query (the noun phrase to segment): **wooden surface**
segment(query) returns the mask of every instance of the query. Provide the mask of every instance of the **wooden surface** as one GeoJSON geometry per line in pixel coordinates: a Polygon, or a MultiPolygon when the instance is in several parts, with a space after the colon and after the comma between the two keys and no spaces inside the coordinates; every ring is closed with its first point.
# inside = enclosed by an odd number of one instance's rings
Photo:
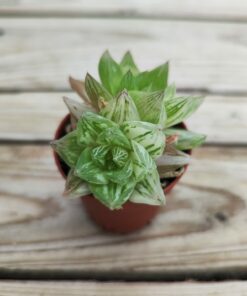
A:
{"type": "Polygon", "coordinates": [[[98,0],[86,1],[79,0],[65,1],[2,0],[0,6],[0,280],[0,295],[142,295],[225,295],[247,295],[246,281],[228,281],[232,279],[247,279],[247,74],[247,2],[243,0],[213,0],[205,1],[185,0],[123,1],[107,0],[102,2],[98,0]],[[141,69],[154,66],[169,59],[171,72],[170,83],[175,81],[180,93],[206,94],[205,102],[197,113],[187,121],[189,128],[208,135],[206,145],[194,151],[193,160],[188,171],[179,184],[169,196],[167,205],[150,225],[141,231],[125,236],[107,234],[93,224],[86,215],[79,200],[69,200],[62,196],[64,181],[56,170],[48,142],[52,139],[56,126],[67,111],[60,98],[64,95],[76,98],[71,92],[67,80],[68,74],[82,79],[87,71],[96,76],[98,58],[107,47],[118,60],[127,49],[132,51],[141,69]],[[138,282],[113,282],[127,280],[138,282]],[[224,280],[217,283],[211,280],[224,280]]]}
{"type": "Polygon", "coordinates": [[[104,273],[113,276],[132,278],[139,274],[156,274],[163,275],[181,273],[208,273],[217,271],[224,273],[234,270],[234,272],[247,271],[247,238],[246,233],[247,223],[246,219],[247,213],[247,150],[242,148],[200,148],[195,151],[190,169],[177,187],[168,197],[168,204],[154,222],[143,230],[128,236],[107,235],[90,222],[84,213],[79,200],[68,200],[62,196],[63,182],[54,165],[50,149],[44,146],[32,146],[1,145],[0,150],[1,199],[0,232],[1,241],[0,252],[0,268],[18,271],[40,270],[50,272],[79,271],[83,274],[95,275],[104,273]]]}
{"type": "Polygon", "coordinates": [[[189,0],[151,0],[153,1],[145,0],[141,1],[135,0],[115,1],[117,0],[106,0],[102,1],[96,0],[87,1],[81,0],[71,0],[73,1],[59,0],[52,1],[46,0],[21,0],[17,1],[11,0],[0,1],[0,15],[5,16],[39,16],[80,17],[99,17],[138,18],[186,19],[190,20],[192,19],[199,20],[203,19],[221,21],[225,20],[238,21],[246,21],[247,17],[247,4],[245,0],[209,0],[205,1],[189,0]]]}
{"type": "Polygon", "coordinates": [[[170,82],[176,82],[177,87],[184,89],[226,93],[231,92],[242,93],[247,91],[246,77],[247,59],[246,43],[247,23],[218,23],[210,22],[138,20],[139,19],[125,20],[96,18],[92,19],[71,19],[51,18],[34,20],[34,18],[1,18],[0,23],[1,32],[0,41],[0,89],[7,91],[20,90],[68,90],[67,78],[69,74],[82,79],[87,71],[96,76],[98,59],[105,49],[109,48],[114,56],[119,59],[126,50],[130,49],[142,69],[155,66],[169,59],[171,65],[170,74],[170,82]]]}
{"type": "Polygon", "coordinates": [[[146,296],[150,295],[161,296],[173,296],[182,295],[186,296],[190,295],[199,296],[216,296],[220,295],[229,296],[247,296],[247,284],[243,282],[213,283],[196,283],[192,282],[184,283],[122,283],[82,282],[7,282],[3,282],[1,285],[1,296],[24,296],[28,295],[37,296],[53,296],[57,295],[62,296],[110,296],[146,296]]]}

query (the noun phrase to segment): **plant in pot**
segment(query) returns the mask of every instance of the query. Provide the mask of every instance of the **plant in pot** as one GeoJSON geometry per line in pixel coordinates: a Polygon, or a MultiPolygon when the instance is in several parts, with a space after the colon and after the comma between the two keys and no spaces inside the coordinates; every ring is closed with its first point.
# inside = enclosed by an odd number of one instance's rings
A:
{"type": "Polygon", "coordinates": [[[202,144],[205,139],[204,135],[188,131],[183,121],[191,115],[200,105],[203,101],[203,97],[177,96],[175,85],[168,85],[168,62],[150,71],[140,72],[129,52],[124,55],[120,63],[115,62],[107,50],[99,60],[99,73],[101,84],[88,73],[83,81],[70,78],[71,87],[82,98],[80,102],[67,98],[63,99],[70,112],[63,120],[56,131],[55,139],[51,144],[54,149],[55,160],[60,172],[66,179],[65,194],[73,198],[81,197],[84,205],[89,215],[98,225],[112,232],[125,233],[139,229],[149,222],[158,212],[161,206],[165,204],[165,196],[174,186],[185,171],[189,162],[192,149],[202,144]]]}

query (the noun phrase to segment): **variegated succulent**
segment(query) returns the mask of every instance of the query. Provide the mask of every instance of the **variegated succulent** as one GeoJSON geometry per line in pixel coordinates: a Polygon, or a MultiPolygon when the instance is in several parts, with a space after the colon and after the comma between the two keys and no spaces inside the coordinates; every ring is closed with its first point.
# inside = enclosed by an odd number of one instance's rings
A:
{"type": "Polygon", "coordinates": [[[149,123],[138,121],[125,121],[119,124],[102,116],[92,112],[85,112],[78,121],[76,129],[69,133],[61,139],[52,142],[53,147],[71,169],[67,181],[66,190],[74,196],[81,196],[85,193],[85,189],[89,189],[94,195],[98,199],[104,204],[111,209],[115,209],[119,208],[128,200],[135,202],[142,202],[155,205],[163,204],[165,200],[156,166],[155,159],[162,154],[165,146],[163,131],[159,126],[149,123]]]}
{"type": "Polygon", "coordinates": [[[70,168],[66,184],[66,193],[73,197],[83,196],[91,191],[98,200],[111,209],[118,209],[128,200],[135,202],[157,205],[164,204],[165,199],[159,178],[172,178],[180,175],[183,171],[184,165],[188,164],[190,157],[182,151],[191,149],[203,143],[205,136],[185,130],[176,126],[193,113],[202,102],[203,97],[177,96],[175,86],[167,84],[168,76],[168,62],[150,71],[140,72],[134,62],[130,52],[126,53],[120,63],[114,61],[107,50],[100,59],[99,68],[100,83],[89,74],[86,75],[85,82],[70,78],[70,83],[73,90],[77,92],[82,99],[81,103],[64,97],[64,100],[71,114],[71,131],[64,137],[51,143],[60,156],[70,168]]]}

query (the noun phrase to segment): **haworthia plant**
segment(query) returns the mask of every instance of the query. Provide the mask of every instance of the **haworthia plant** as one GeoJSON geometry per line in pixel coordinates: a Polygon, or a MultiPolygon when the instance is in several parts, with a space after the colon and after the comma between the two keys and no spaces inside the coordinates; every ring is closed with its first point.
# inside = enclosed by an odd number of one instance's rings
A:
{"type": "Polygon", "coordinates": [[[63,99],[71,115],[71,123],[72,131],[68,133],[62,138],[52,142],[53,148],[70,168],[65,187],[65,194],[75,198],[92,192],[98,200],[111,209],[118,209],[127,201],[157,205],[165,204],[165,197],[159,178],[173,178],[179,176],[189,162],[190,157],[184,151],[197,147],[204,142],[206,136],[185,130],[177,125],[190,116],[201,105],[203,98],[199,96],[195,97],[189,96],[185,97],[176,95],[176,89],[174,84],[168,84],[169,64],[165,63],[149,71],[140,71],[135,62],[130,52],[126,52],[119,63],[113,59],[107,50],[100,59],[98,66],[100,81],[87,74],[84,82],[70,77],[69,81],[72,89],[81,97],[82,103],[68,98],[63,99]]]}
{"type": "Polygon", "coordinates": [[[77,196],[89,189],[95,196],[99,200],[105,205],[111,209],[118,209],[124,203],[131,198],[132,194],[145,189],[145,199],[143,202],[164,204],[165,200],[164,194],[159,181],[155,159],[163,153],[165,147],[164,142],[165,137],[162,132],[152,124],[144,124],[138,121],[126,121],[122,124],[118,124],[102,116],[92,112],[85,112],[78,122],[77,128],[60,139],[52,142],[52,145],[55,150],[71,169],[66,185],[66,192],[73,196],[77,196]],[[147,181],[148,175],[152,176],[152,182],[147,181]],[[151,201],[153,197],[155,200],[151,201]]]}

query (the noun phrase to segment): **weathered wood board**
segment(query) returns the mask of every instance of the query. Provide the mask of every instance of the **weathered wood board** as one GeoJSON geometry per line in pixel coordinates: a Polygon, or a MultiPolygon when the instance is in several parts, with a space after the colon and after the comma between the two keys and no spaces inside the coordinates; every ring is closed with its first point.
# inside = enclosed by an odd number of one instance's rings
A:
{"type": "MultiPolygon", "coordinates": [[[[206,1],[186,0],[121,1],[109,0],[102,1],[64,0],[11,0],[0,2],[0,215],[0,277],[35,279],[87,279],[175,280],[193,278],[201,279],[224,278],[246,278],[247,270],[247,153],[246,148],[247,136],[247,2],[243,0],[210,0],[206,1]],[[76,97],[70,90],[67,80],[68,74],[83,79],[87,71],[97,77],[97,61],[105,49],[109,49],[117,60],[127,50],[131,50],[142,70],[155,66],[170,59],[170,82],[175,82],[181,92],[208,93],[207,98],[197,113],[187,121],[189,129],[208,135],[207,146],[195,150],[189,170],[168,198],[167,205],[153,222],[141,231],[125,236],[107,234],[90,221],[83,209],[80,200],[69,200],[62,196],[64,181],[56,170],[51,149],[45,143],[52,139],[56,127],[67,111],[61,99],[63,95],[76,97]]],[[[64,281],[0,281],[0,296],[27,295],[118,295],[170,295],[222,295],[226,296],[247,295],[247,282],[200,282],[151,283],[64,281]]]]}
{"type": "MultiPolygon", "coordinates": [[[[0,116],[1,120],[0,129],[0,139],[10,140],[33,141],[37,140],[48,141],[52,139],[56,128],[63,117],[68,112],[62,100],[62,96],[65,95],[77,99],[76,95],[71,93],[60,93],[35,93],[3,94],[0,95],[0,116]]],[[[247,127],[247,101],[246,97],[236,96],[214,96],[208,95],[199,110],[190,118],[186,121],[190,129],[207,135],[207,143],[234,144],[247,144],[247,139],[246,135],[247,127]]]]}
{"type": "Polygon", "coordinates": [[[0,145],[0,272],[28,272],[35,271],[64,273],[76,272],[96,278],[99,273],[110,277],[129,278],[138,276],[154,276],[159,275],[161,279],[168,275],[227,273],[247,272],[247,239],[246,232],[247,222],[246,218],[247,190],[247,150],[242,148],[200,148],[195,151],[192,164],[180,183],[168,197],[167,206],[153,222],[143,230],[127,236],[111,235],[103,232],[90,221],[82,210],[80,200],[68,200],[62,196],[64,182],[57,172],[53,162],[51,150],[45,146],[32,146],[0,145]]]}
{"type": "Polygon", "coordinates": [[[108,17],[159,18],[172,18],[193,19],[220,20],[243,21],[247,21],[247,5],[245,0],[210,0],[206,1],[186,0],[155,0],[149,1],[127,0],[123,1],[107,0],[102,1],[98,0],[85,1],[81,0],[73,0],[69,1],[63,0],[57,0],[53,1],[45,0],[33,0],[25,1],[27,0],[11,1],[9,0],[0,2],[0,15],[5,16],[13,15],[16,16],[54,16],[67,17],[65,16],[76,17],[80,16],[89,17],[101,16],[108,17]]]}
{"type": "Polygon", "coordinates": [[[109,49],[118,60],[127,49],[131,50],[141,69],[153,67],[169,59],[171,71],[170,82],[175,82],[179,88],[196,89],[219,92],[233,92],[242,93],[247,91],[247,55],[246,46],[247,24],[181,21],[125,20],[99,18],[91,19],[70,19],[50,18],[46,19],[24,18],[1,18],[0,23],[0,91],[27,90],[55,90],[68,89],[67,78],[69,74],[83,78],[87,71],[96,76],[98,59],[105,49],[109,49]]]}
{"type": "Polygon", "coordinates": [[[33,282],[7,281],[5,282],[0,282],[1,296],[24,296],[28,295],[37,296],[53,296],[57,295],[62,296],[108,296],[112,295],[117,296],[148,296],[152,295],[159,296],[175,296],[179,295],[188,296],[214,296],[218,295],[231,296],[247,296],[247,283],[245,282],[237,281],[204,283],[190,282],[158,283],[125,283],[119,282],[113,283],[91,282],[71,282],[67,281],[59,282],[33,282]]]}

